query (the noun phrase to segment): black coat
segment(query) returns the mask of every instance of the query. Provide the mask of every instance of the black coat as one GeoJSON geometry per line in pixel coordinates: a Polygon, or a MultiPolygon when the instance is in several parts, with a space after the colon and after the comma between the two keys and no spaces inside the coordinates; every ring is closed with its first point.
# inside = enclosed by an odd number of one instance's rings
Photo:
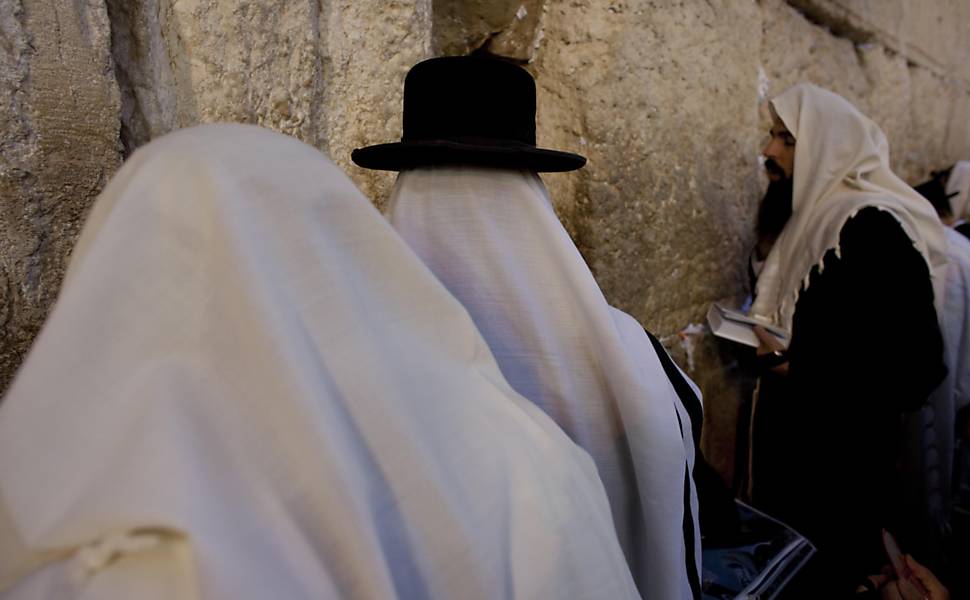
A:
{"type": "Polygon", "coordinates": [[[898,468],[902,414],[919,408],[946,373],[928,266],[894,218],[884,211],[867,207],[846,223],[840,235],[841,259],[831,250],[825,257],[823,270],[814,269],[798,300],[794,314],[788,376],[765,375],[755,408],[752,435],[752,502],[804,533],[820,550],[809,579],[831,598],[868,573],[876,573],[887,562],[881,546],[880,528],[898,531],[907,518],[900,504],[898,468]]]}

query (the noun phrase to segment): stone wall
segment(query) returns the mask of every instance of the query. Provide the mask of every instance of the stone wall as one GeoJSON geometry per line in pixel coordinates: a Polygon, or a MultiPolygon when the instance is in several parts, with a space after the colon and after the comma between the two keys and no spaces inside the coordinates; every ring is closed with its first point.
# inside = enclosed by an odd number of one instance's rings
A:
{"type": "Polygon", "coordinates": [[[88,207],[120,163],[120,102],[110,51],[110,28],[104,6],[96,2],[37,2],[29,0],[5,0],[0,3],[0,232],[0,389],[4,389],[40,327],[57,294],[65,264],[88,207]]]}
{"type": "Polygon", "coordinates": [[[0,5],[0,199],[0,223],[5,233],[0,245],[0,389],[5,387],[49,308],[84,213],[103,184],[127,154],[154,137],[193,123],[226,120],[261,124],[295,136],[327,152],[378,206],[384,206],[394,175],[360,170],[348,161],[352,148],[400,138],[401,85],[408,67],[425,57],[483,49],[525,64],[539,82],[539,144],[586,154],[590,164],[580,172],[545,175],[560,216],[612,303],[636,316],[663,339],[706,395],[705,449],[726,478],[731,478],[739,403],[749,393],[750,381],[738,372],[735,348],[712,340],[700,324],[711,300],[738,302],[747,294],[745,271],[755,208],[765,183],[757,158],[767,125],[764,99],[804,79],[840,92],[881,124],[890,139],[894,169],[913,184],[934,169],[970,155],[970,39],[962,33],[970,26],[970,5],[962,0],[514,0],[75,0],[53,3],[36,0],[11,0],[0,5]]]}

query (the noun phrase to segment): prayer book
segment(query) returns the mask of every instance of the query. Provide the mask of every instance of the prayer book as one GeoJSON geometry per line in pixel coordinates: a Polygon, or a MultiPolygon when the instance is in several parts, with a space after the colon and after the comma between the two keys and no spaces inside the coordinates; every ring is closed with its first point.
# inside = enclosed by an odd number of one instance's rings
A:
{"type": "Polygon", "coordinates": [[[739,500],[735,500],[740,515],[740,528],[733,538],[714,545],[706,544],[702,539],[702,555],[703,571],[702,600],[770,600],[775,598],[816,551],[810,541],[786,524],[759,511],[739,500]]]}
{"type": "Polygon", "coordinates": [[[773,335],[787,348],[790,337],[790,333],[783,329],[736,310],[727,308],[717,303],[713,303],[707,314],[707,321],[712,332],[715,336],[757,348],[761,344],[753,329],[754,325],[760,325],[773,335]]]}

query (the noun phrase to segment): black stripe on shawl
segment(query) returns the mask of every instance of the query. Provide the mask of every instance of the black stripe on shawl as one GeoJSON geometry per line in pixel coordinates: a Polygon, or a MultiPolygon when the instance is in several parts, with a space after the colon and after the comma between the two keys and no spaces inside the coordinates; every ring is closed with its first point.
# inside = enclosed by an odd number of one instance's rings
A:
{"type": "MultiPolygon", "coordinates": [[[[694,392],[657,338],[648,331],[644,329],[651,341],[667,376],[674,388],[681,402],[691,419],[692,433],[696,456],[700,456],[700,443],[701,427],[703,415],[700,401],[694,392]]],[[[690,488],[691,474],[685,463],[683,530],[686,549],[686,568],[689,582],[694,600],[700,600],[701,596],[700,576],[697,570],[695,556],[695,534],[690,502],[690,488]]],[[[675,411],[682,437],[684,433],[682,421],[679,412],[675,411]]]]}
{"type": "MultiPolygon", "coordinates": [[[[691,474],[685,463],[684,494],[684,501],[682,525],[686,549],[685,566],[693,599],[701,600],[699,576],[696,569],[696,563],[693,558],[695,553],[694,542],[694,525],[690,508],[690,484],[691,474]]],[[[681,435],[684,436],[683,424],[679,412],[675,411],[681,435]]]]}
{"type": "Polygon", "coordinates": [[[685,465],[684,492],[684,520],[683,524],[687,553],[686,562],[688,578],[691,588],[694,600],[701,600],[701,586],[697,570],[696,563],[694,541],[695,537],[694,524],[690,507],[690,474],[685,465]]]}
{"type": "Polygon", "coordinates": [[[699,452],[703,418],[703,411],[701,402],[678,368],[673,362],[663,345],[653,334],[645,329],[647,335],[651,341],[665,373],[673,386],[684,408],[687,412],[691,420],[692,434],[695,450],[699,452]]]}

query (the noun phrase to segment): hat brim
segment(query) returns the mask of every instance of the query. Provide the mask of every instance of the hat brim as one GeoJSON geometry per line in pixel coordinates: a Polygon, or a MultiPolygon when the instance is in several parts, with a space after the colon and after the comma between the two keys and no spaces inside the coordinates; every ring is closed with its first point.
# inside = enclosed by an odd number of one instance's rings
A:
{"type": "Polygon", "coordinates": [[[426,166],[461,164],[492,167],[524,169],[539,172],[562,172],[575,170],[585,166],[586,158],[574,153],[539,148],[523,144],[481,145],[442,140],[423,140],[382,144],[356,149],[351,154],[352,162],[365,169],[397,171],[426,166]]]}

